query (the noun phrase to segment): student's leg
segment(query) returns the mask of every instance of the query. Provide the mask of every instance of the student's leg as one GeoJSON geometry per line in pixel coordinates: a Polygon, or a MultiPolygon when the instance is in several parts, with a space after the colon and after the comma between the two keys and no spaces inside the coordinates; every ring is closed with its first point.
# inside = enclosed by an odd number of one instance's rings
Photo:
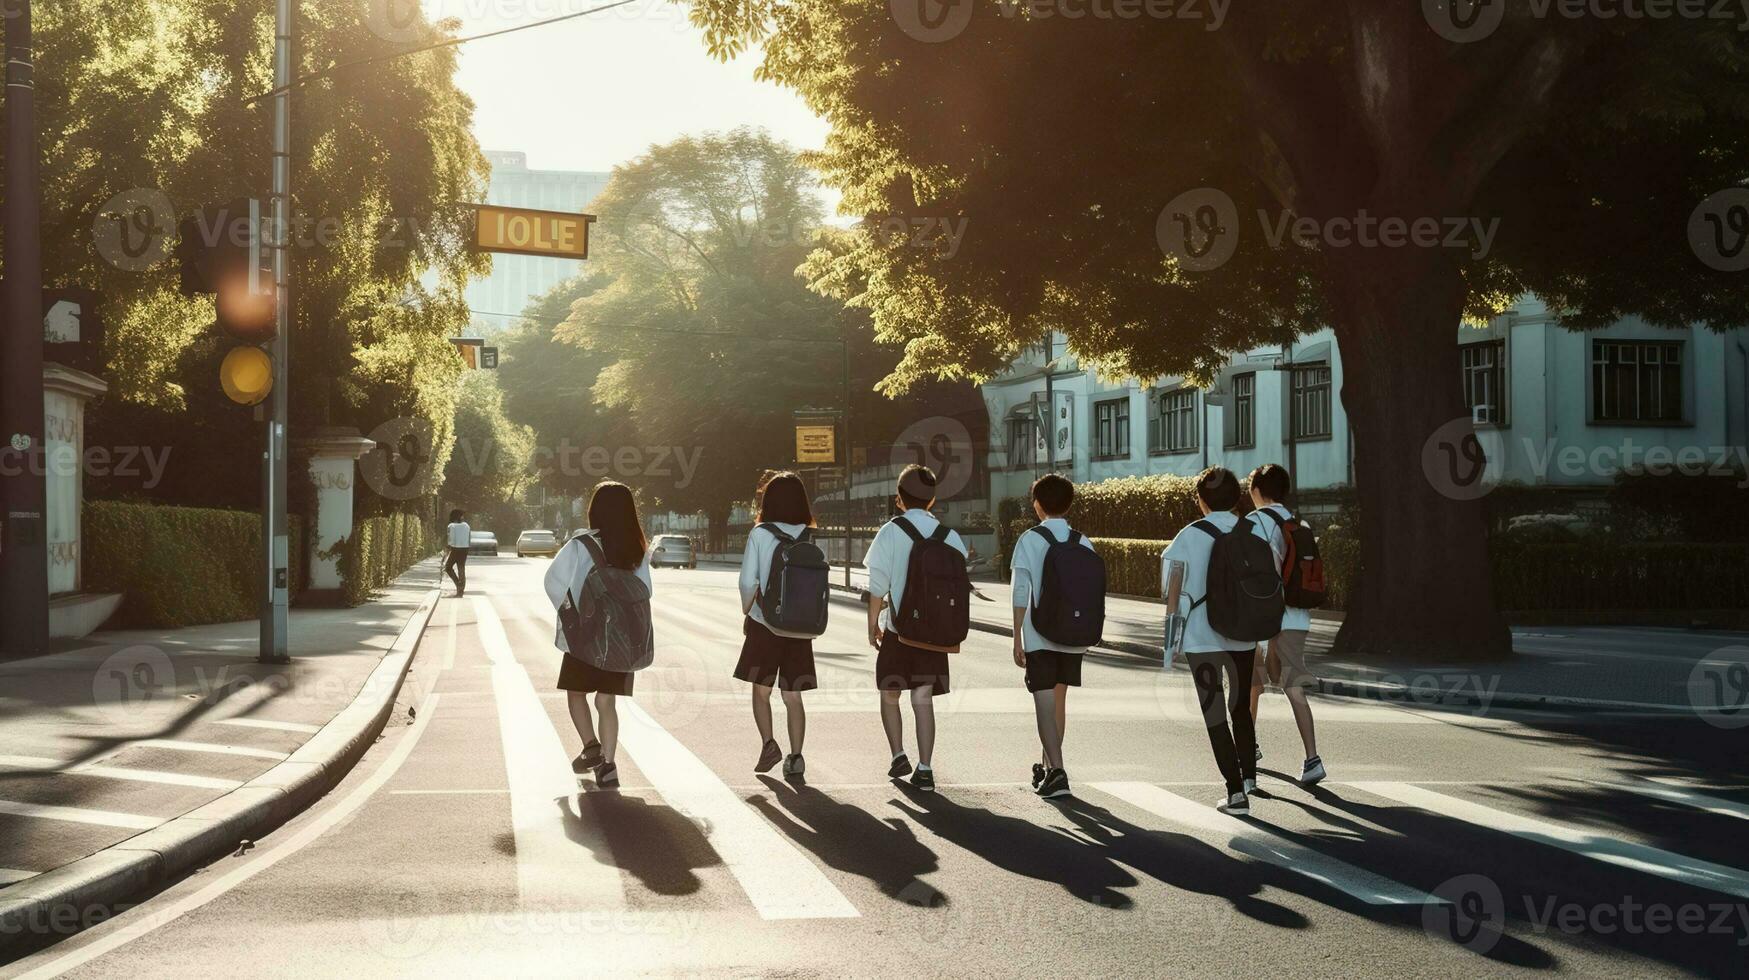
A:
{"type": "Polygon", "coordinates": [[[769,686],[752,684],[752,712],[762,745],[772,740],[772,712],[770,700],[773,689],[769,686]]]}
{"type": "Polygon", "coordinates": [[[567,691],[567,704],[572,721],[585,745],[596,740],[587,694],[575,691],[567,691]]]}
{"type": "Polygon", "coordinates": [[[466,588],[468,551],[464,549],[458,551],[457,560],[457,570],[459,577],[457,584],[458,586],[458,593],[465,593],[466,588]]]}
{"type": "Polygon", "coordinates": [[[1054,718],[1056,727],[1059,754],[1063,742],[1066,738],[1066,700],[1069,689],[1067,684],[1055,684],[1054,718]]]}
{"type": "Polygon", "coordinates": [[[1220,654],[1188,654],[1195,685],[1215,760],[1224,780],[1228,795],[1242,792],[1243,777],[1227,716],[1222,680],[1222,667],[1220,654]]]}
{"type": "Polygon", "coordinates": [[[1240,652],[1224,657],[1233,685],[1230,707],[1234,744],[1243,778],[1256,779],[1256,742],[1254,716],[1250,713],[1248,699],[1255,674],[1255,654],[1240,652]]]}
{"type": "Polygon", "coordinates": [[[1037,728],[1047,768],[1059,769],[1063,768],[1061,753],[1061,735],[1056,723],[1056,706],[1060,701],[1061,686],[1034,692],[1035,716],[1037,728]]]}
{"type": "Polygon", "coordinates": [[[1281,658],[1282,685],[1290,704],[1308,759],[1318,756],[1313,716],[1307,695],[1315,680],[1305,667],[1304,650],[1307,635],[1306,631],[1288,631],[1277,638],[1278,654],[1281,658]]]}
{"type": "MultiPolygon", "coordinates": [[[[1264,689],[1264,682],[1267,671],[1263,669],[1254,669],[1250,689],[1250,713],[1254,724],[1258,717],[1261,696],[1264,689]]],[[[1271,640],[1268,644],[1258,646],[1254,655],[1254,663],[1257,668],[1262,668],[1267,657],[1272,655],[1272,649],[1275,641],[1271,640]]]]}
{"type": "Polygon", "coordinates": [[[595,707],[600,716],[599,740],[602,746],[603,763],[611,764],[615,762],[619,724],[617,710],[616,695],[599,691],[595,696],[595,707]]]}
{"type": "Polygon", "coordinates": [[[806,727],[806,716],[800,691],[783,690],[782,695],[786,710],[786,718],[790,744],[790,753],[798,755],[802,754],[806,727]]]}
{"type": "Polygon", "coordinates": [[[459,591],[461,586],[456,567],[457,558],[455,549],[451,548],[447,552],[442,567],[442,573],[449,578],[459,591]]]}
{"type": "Polygon", "coordinates": [[[880,707],[882,723],[889,743],[889,750],[895,756],[903,752],[903,733],[902,716],[900,708],[900,699],[903,692],[894,690],[882,690],[880,707]]]}
{"type": "Polygon", "coordinates": [[[926,685],[914,688],[910,692],[919,749],[919,764],[926,767],[931,765],[932,755],[935,738],[935,720],[933,708],[933,688],[926,685]]]}

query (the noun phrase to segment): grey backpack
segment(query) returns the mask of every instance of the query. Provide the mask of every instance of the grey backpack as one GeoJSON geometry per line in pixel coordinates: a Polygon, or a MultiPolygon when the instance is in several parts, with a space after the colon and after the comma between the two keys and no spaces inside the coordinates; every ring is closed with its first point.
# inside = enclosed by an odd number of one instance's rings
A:
{"type": "Polygon", "coordinates": [[[591,535],[582,535],[580,539],[594,562],[583,583],[581,600],[568,593],[558,612],[570,656],[601,670],[622,673],[639,671],[651,665],[653,658],[653,634],[650,609],[651,590],[634,571],[609,566],[599,543],[591,535]]]}

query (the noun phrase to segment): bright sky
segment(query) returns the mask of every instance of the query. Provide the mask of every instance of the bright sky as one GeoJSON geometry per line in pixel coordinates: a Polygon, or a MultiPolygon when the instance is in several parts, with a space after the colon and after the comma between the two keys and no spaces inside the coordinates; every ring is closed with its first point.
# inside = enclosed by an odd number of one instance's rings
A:
{"type": "MultiPolygon", "coordinates": [[[[637,0],[629,5],[598,14],[514,34],[472,42],[460,48],[460,85],[477,102],[476,133],[484,149],[526,151],[533,169],[604,170],[678,136],[747,125],[760,126],[803,150],[822,145],[827,127],[792,90],[753,80],[757,51],[725,64],[707,55],[700,32],[687,22],[685,8],[666,0],[637,0]]],[[[606,0],[422,0],[428,18],[459,17],[462,37],[600,6],[606,0]]]]}

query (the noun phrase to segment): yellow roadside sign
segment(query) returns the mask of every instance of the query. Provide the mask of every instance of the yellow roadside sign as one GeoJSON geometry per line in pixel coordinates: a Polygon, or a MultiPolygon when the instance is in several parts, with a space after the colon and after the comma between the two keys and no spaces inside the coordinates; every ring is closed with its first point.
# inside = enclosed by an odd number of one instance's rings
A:
{"type": "Polygon", "coordinates": [[[835,426],[799,425],[796,428],[796,462],[801,463],[835,463],[835,426]]]}
{"type": "Polygon", "coordinates": [[[476,221],[473,245],[477,250],[500,253],[585,260],[588,256],[589,225],[598,219],[594,215],[501,207],[494,205],[475,205],[476,221]]]}

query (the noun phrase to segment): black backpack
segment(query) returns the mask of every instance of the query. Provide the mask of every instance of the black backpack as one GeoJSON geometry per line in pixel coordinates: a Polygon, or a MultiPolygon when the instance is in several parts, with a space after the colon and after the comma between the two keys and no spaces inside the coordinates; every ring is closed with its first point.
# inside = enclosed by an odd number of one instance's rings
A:
{"type": "Polygon", "coordinates": [[[1283,534],[1285,551],[1281,572],[1283,580],[1285,605],[1299,609],[1316,609],[1323,606],[1327,598],[1327,589],[1324,568],[1313,528],[1304,520],[1291,514],[1285,519],[1274,510],[1266,508],[1262,511],[1275,521],[1283,534]]]}
{"type": "Polygon", "coordinates": [[[1072,647],[1088,647],[1098,644],[1102,638],[1106,584],[1104,560],[1093,550],[1083,546],[1080,532],[1071,528],[1066,541],[1058,541],[1048,529],[1040,525],[1032,528],[1049,542],[1042,565],[1041,582],[1035,584],[1037,591],[1032,612],[1032,623],[1040,635],[1056,644],[1072,647]]]}
{"type": "Polygon", "coordinates": [[[1254,533],[1251,517],[1240,518],[1233,531],[1224,533],[1204,519],[1191,525],[1215,539],[1210,555],[1205,596],[1192,604],[1192,610],[1206,601],[1210,627],[1223,637],[1239,642],[1261,642],[1279,635],[1285,608],[1281,576],[1269,543],[1254,533]]]}
{"type": "Polygon", "coordinates": [[[913,541],[908,562],[906,584],[895,619],[895,629],[901,641],[910,646],[942,652],[956,652],[969,633],[969,605],[971,586],[964,555],[948,543],[949,529],[943,524],[927,539],[908,521],[900,517],[893,520],[913,541]]]}
{"type": "Polygon", "coordinates": [[[820,548],[811,541],[811,529],[804,529],[799,537],[792,538],[772,523],[759,524],[777,539],[765,587],[757,599],[767,627],[789,633],[817,637],[826,632],[829,603],[829,564],[820,548]]]}

